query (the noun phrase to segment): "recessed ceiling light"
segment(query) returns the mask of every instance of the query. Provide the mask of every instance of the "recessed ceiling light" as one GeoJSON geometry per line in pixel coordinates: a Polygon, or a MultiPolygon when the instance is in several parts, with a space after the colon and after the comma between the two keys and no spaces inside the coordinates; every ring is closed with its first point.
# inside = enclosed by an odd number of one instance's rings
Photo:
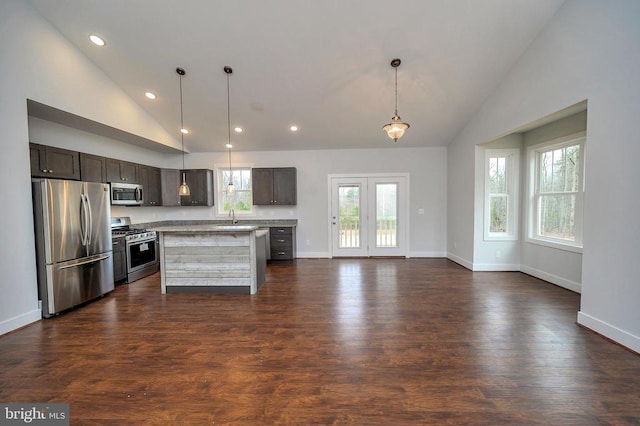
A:
{"type": "Polygon", "coordinates": [[[152,92],[147,91],[146,93],[145,91],[145,95],[148,99],[153,100],[154,100],[158,97],[152,92]]]}
{"type": "Polygon", "coordinates": [[[182,128],[180,131],[184,134],[188,134],[190,133],[188,129],[182,128]]]}
{"type": "Polygon", "coordinates": [[[225,147],[231,149],[233,146],[231,143],[228,143],[224,146],[227,146],[225,147]]]}
{"type": "Polygon", "coordinates": [[[294,132],[298,131],[298,126],[294,125],[292,125],[289,127],[290,131],[294,132]]]}
{"type": "Polygon", "coordinates": [[[241,133],[243,132],[243,128],[239,127],[235,127],[234,130],[237,133],[241,133]]]}
{"type": "Polygon", "coordinates": [[[94,43],[96,45],[101,47],[106,45],[105,41],[100,37],[94,34],[93,34],[89,36],[90,41],[94,43]]]}

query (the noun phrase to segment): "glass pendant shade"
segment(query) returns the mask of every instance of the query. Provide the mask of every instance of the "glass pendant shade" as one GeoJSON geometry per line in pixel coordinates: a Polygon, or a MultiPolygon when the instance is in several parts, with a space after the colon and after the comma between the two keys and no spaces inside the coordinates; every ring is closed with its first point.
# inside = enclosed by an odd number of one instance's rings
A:
{"type": "Polygon", "coordinates": [[[179,190],[179,195],[182,196],[189,196],[190,194],[190,190],[189,186],[185,183],[184,182],[180,185],[179,190]]]}
{"type": "Polygon", "coordinates": [[[233,182],[230,181],[227,186],[226,192],[230,195],[234,193],[235,191],[235,187],[233,183],[233,182]]]}
{"type": "Polygon", "coordinates": [[[190,189],[187,183],[186,182],[185,174],[183,172],[183,177],[182,182],[179,188],[179,195],[182,196],[189,196],[190,194],[190,189]]]}
{"type": "Polygon", "coordinates": [[[397,142],[397,140],[403,136],[406,129],[407,129],[411,126],[407,123],[400,120],[402,119],[396,115],[392,118],[391,123],[384,126],[383,129],[387,134],[390,138],[397,142]]]}

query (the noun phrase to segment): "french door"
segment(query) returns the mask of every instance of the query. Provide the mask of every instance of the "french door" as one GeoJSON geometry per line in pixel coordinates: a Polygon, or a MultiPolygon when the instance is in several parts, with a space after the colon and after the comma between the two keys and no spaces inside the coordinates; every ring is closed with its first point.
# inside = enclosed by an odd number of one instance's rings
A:
{"type": "Polygon", "coordinates": [[[406,206],[407,176],[371,175],[369,176],[330,176],[331,205],[330,220],[332,257],[347,256],[359,257],[376,256],[405,256],[407,243],[406,235],[406,206]]]}

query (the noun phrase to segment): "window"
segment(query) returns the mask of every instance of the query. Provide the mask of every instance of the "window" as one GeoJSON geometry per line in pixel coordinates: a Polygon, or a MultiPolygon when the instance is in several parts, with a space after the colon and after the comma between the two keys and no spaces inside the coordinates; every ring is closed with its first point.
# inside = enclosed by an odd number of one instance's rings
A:
{"type": "Polygon", "coordinates": [[[485,240],[516,240],[518,232],[518,198],[519,176],[519,163],[520,151],[516,149],[486,149],[485,154],[485,205],[484,232],[485,240]]]}
{"type": "Polygon", "coordinates": [[[529,211],[530,215],[528,236],[532,241],[567,247],[582,248],[582,215],[584,168],[584,146],[585,136],[581,133],[530,148],[529,155],[531,170],[531,193],[529,211]]]}
{"type": "Polygon", "coordinates": [[[228,214],[233,207],[236,215],[253,215],[252,190],[251,186],[252,180],[250,167],[236,167],[230,168],[217,167],[217,190],[218,194],[217,201],[217,207],[218,214],[228,214]],[[230,179],[230,171],[235,189],[232,194],[227,194],[226,190],[230,179]]]}

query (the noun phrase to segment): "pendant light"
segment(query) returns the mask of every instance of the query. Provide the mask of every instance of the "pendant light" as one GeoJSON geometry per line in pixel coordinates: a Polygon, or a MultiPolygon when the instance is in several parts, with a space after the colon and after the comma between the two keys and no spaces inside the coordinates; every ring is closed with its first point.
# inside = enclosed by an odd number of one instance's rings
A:
{"type": "Polygon", "coordinates": [[[184,172],[185,166],[184,136],[185,133],[183,117],[183,101],[182,82],[182,78],[186,73],[183,68],[177,67],[176,71],[179,76],[180,100],[180,132],[182,148],[182,182],[179,188],[179,196],[190,196],[190,189],[186,181],[186,173],[184,172]]]}
{"type": "Polygon", "coordinates": [[[230,76],[233,71],[231,67],[225,66],[223,69],[227,76],[227,105],[228,137],[228,141],[226,145],[228,149],[229,169],[229,181],[226,189],[226,193],[230,195],[234,193],[235,189],[233,182],[232,174],[231,155],[231,150],[232,146],[230,138],[231,133],[230,116],[230,76]]]}
{"type": "Polygon", "coordinates": [[[395,70],[395,111],[390,123],[386,124],[383,129],[387,134],[390,138],[397,142],[398,139],[402,137],[406,129],[407,129],[411,126],[407,123],[402,121],[398,114],[397,101],[398,96],[397,93],[398,89],[397,80],[397,68],[401,65],[401,60],[396,58],[391,61],[391,65],[395,70]]]}

